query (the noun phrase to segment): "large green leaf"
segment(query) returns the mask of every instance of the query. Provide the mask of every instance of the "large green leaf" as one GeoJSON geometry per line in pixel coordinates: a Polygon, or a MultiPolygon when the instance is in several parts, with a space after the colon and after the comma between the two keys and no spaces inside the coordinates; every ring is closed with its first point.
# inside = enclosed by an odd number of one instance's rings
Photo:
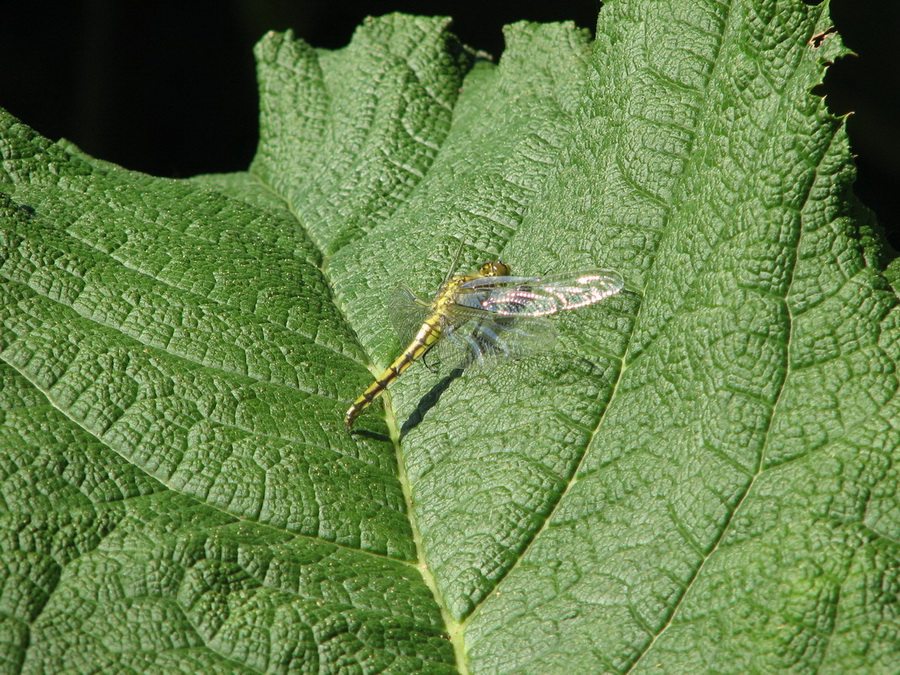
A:
{"type": "Polygon", "coordinates": [[[829,23],[827,3],[617,0],[601,11],[596,40],[571,25],[516,24],[507,30],[507,49],[497,65],[458,45],[442,20],[395,15],[367,21],[344,51],[316,51],[288,34],[269,34],[257,46],[262,110],[260,149],[248,173],[174,181],[145,176],[87,157],[66,142],[52,143],[6,114],[0,121],[0,410],[2,658],[9,672],[113,671],[618,672],[889,671],[900,660],[900,510],[897,298],[884,273],[889,259],[869,215],[851,196],[853,172],[844,126],[813,92],[829,62],[845,51],[829,23]],[[428,293],[438,285],[461,240],[463,268],[500,255],[523,275],[609,265],[624,274],[628,292],[558,321],[564,345],[543,358],[445,378],[414,367],[394,387],[383,417],[380,404],[359,419],[360,434],[347,435],[341,418],[349,403],[399,349],[387,320],[387,297],[398,282],[428,293]]]}

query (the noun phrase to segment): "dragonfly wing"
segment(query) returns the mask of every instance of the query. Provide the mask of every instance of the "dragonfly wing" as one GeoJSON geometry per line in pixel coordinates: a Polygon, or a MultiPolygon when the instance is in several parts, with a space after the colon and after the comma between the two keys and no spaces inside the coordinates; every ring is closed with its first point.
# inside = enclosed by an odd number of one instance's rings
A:
{"type": "Polygon", "coordinates": [[[598,269],[579,272],[531,278],[506,276],[477,278],[462,285],[454,299],[459,305],[509,317],[538,317],[590,305],[605,299],[619,292],[624,287],[624,280],[616,271],[607,269],[598,269]]]}
{"type": "Polygon", "coordinates": [[[478,324],[472,332],[472,336],[479,344],[483,358],[507,358],[516,360],[541,351],[545,351],[553,347],[557,339],[557,334],[553,325],[547,320],[539,317],[515,318],[506,316],[497,318],[491,322],[484,321],[478,324]]]}
{"type": "Polygon", "coordinates": [[[453,306],[449,312],[445,328],[447,339],[439,343],[439,356],[446,363],[456,363],[460,361],[488,365],[500,360],[509,359],[516,360],[536,352],[547,350],[555,344],[557,336],[554,326],[548,320],[538,317],[514,317],[461,306],[453,306]]]}
{"type": "Polygon", "coordinates": [[[428,314],[430,303],[412,292],[408,287],[400,286],[394,290],[389,303],[390,318],[402,347],[405,348],[412,340],[428,314]]]}

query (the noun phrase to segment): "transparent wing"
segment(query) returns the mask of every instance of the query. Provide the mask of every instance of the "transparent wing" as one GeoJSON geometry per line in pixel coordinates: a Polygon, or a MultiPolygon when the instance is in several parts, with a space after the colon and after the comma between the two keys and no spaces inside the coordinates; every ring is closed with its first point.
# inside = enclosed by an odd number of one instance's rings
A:
{"type": "Polygon", "coordinates": [[[408,287],[400,286],[394,290],[390,299],[389,306],[390,319],[402,348],[404,348],[410,343],[425,319],[430,306],[429,302],[413,293],[408,287]]]}
{"type": "Polygon", "coordinates": [[[445,325],[445,338],[437,347],[438,356],[442,362],[447,364],[474,363],[488,365],[500,360],[508,359],[517,360],[530,354],[551,348],[556,343],[557,333],[550,321],[539,317],[508,316],[455,304],[449,311],[445,325]]]}
{"type": "Polygon", "coordinates": [[[624,287],[624,280],[616,271],[607,269],[592,270],[533,278],[508,276],[494,277],[481,277],[464,283],[455,295],[454,300],[460,306],[483,311],[501,316],[524,318],[546,316],[562,311],[587,306],[603,300],[619,292],[624,287]]]}
{"type": "MultiPolygon", "coordinates": [[[[481,277],[465,283],[457,291],[443,318],[444,335],[429,352],[433,363],[442,363],[453,367],[477,363],[485,365],[504,359],[519,359],[533,353],[547,350],[556,342],[557,334],[551,322],[544,318],[557,312],[594,304],[619,292],[624,284],[622,277],[614,270],[599,269],[542,277],[481,277]]],[[[403,347],[411,341],[430,310],[431,303],[405,287],[400,287],[393,294],[390,305],[392,322],[403,347]]]]}

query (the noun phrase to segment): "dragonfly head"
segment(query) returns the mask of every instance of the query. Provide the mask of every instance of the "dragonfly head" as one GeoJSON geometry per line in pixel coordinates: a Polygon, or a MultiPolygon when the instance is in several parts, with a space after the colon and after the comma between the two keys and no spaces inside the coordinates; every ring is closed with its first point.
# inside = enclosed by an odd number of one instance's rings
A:
{"type": "Polygon", "coordinates": [[[510,276],[510,266],[500,261],[490,261],[481,266],[480,275],[489,277],[506,276],[510,276]]]}

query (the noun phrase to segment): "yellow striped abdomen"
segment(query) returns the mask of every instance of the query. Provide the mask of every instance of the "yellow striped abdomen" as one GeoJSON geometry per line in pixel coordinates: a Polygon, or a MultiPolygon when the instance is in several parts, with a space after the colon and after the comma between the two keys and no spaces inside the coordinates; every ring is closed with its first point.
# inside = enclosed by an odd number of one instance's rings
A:
{"type": "Polygon", "coordinates": [[[411,343],[388,367],[352,404],[345,415],[345,420],[348,431],[352,430],[353,421],[379,396],[386,390],[388,386],[402,374],[414,361],[420,357],[440,338],[442,333],[441,322],[441,315],[436,313],[427,319],[422,325],[411,343]]]}

